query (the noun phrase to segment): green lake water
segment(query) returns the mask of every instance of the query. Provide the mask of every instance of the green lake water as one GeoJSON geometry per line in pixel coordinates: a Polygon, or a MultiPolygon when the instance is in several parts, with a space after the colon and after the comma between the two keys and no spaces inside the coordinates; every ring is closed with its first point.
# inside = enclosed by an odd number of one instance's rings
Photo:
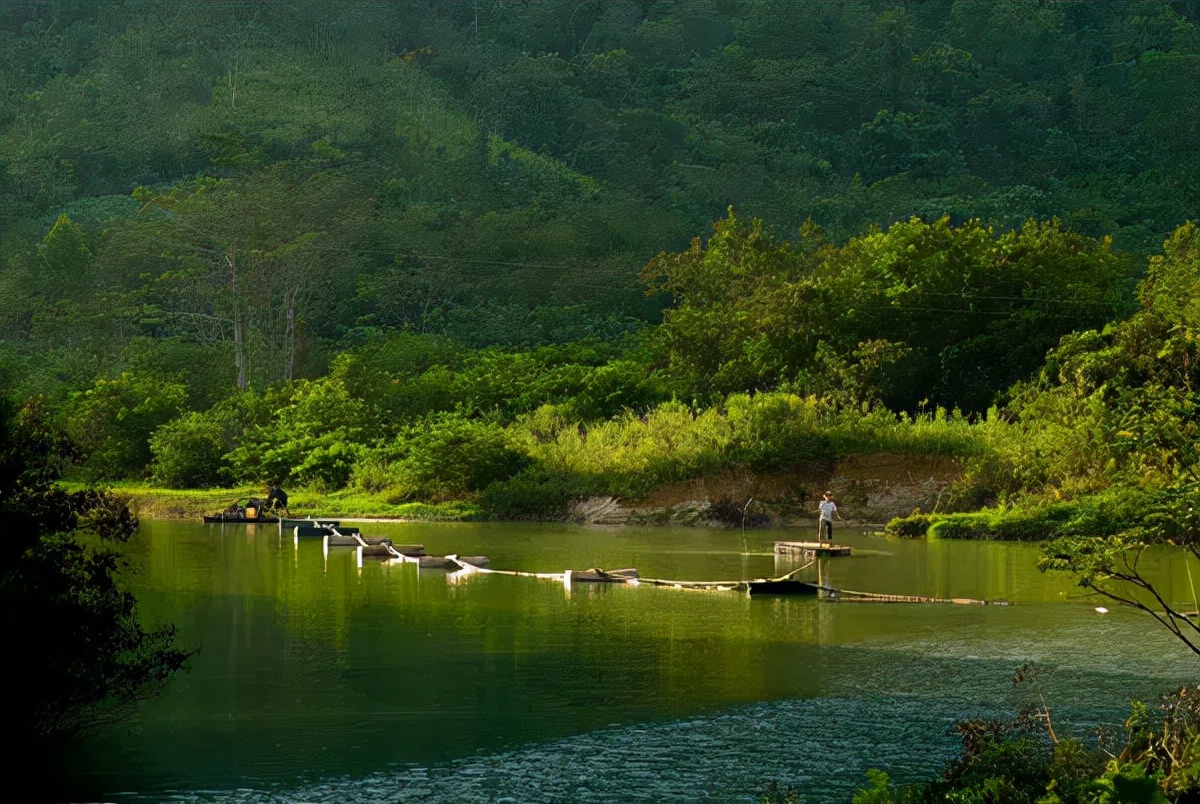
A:
{"type": "MultiPolygon", "coordinates": [[[[1145,615],[1116,607],[1102,616],[1065,577],[1038,573],[1036,544],[903,541],[842,529],[836,534],[856,555],[821,562],[821,580],[838,588],[924,596],[981,598],[1010,605],[838,603],[653,587],[574,585],[505,575],[457,577],[367,558],[360,568],[349,548],[324,553],[320,540],[295,541],[275,528],[150,521],[130,545],[131,578],[145,621],[177,623],[182,644],[201,648],[189,667],[125,724],[82,741],[65,772],[82,801],[751,801],[767,781],[791,783],[811,802],[848,802],[869,768],[887,769],[897,781],[929,777],[957,750],[950,728],[959,717],[1011,714],[1018,702],[1010,679],[1018,666],[1035,661],[1059,733],[1120,727],[1132,698],[1148,699],[1198,675],[1198,663],[1145,615]]],[[[539,525],[359,523],[365,534],[424,544],[429,554],[488,555],[493,568],[545,572],[593,567],[637,567],[643,577],[720,581],[775,576],[800,565],[772,555],[773,540],[809,538],[809,531],[739,531],[695,529],[610,529],[539,525]]],[[[1151,569],[1170,600],[1191,601],[1188,567],[1151,556],[1151,569]]]]}

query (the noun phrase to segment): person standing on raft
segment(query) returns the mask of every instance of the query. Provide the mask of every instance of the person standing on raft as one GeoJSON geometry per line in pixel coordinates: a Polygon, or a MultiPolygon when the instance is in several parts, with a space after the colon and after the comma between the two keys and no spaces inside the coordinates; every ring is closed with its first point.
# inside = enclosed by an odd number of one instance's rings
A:
{"type": "Polygon", "coordinates": [[[820,514],[819,521],[818,542],[828,540],[832,545],[833,537],[833,520],[835,515],[839,521],[843,521],[834,502],[830,491],[825,491],[819,506],[820,514]]]}

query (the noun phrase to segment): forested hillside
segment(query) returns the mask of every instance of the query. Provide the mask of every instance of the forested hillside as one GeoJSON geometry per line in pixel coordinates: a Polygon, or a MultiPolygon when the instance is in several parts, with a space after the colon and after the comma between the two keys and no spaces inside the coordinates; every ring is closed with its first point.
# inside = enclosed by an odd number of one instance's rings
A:
{"type": "Polygon", "coordinates": [[[41,394],[80,447],[75,473],[93,480],[148,476],[174,486],[263,479],[391,491],[395,500],[472,494],[519,475],[529,495],[637,488],[731,464],[783,469],[796,455],[829,456],[851,441],[880,437],[878,428],[846,417],[955,409],[977,417],[1038,370],[1061,337],[1131,315],[1146,265],[1178,227],[1198,217],[1200,41],[1195,1],[824,0],[245,2],[6,2],[0,10],[0,228],[0,385],[18,401],[41,394]],[[673,441],[665,464],[644,455],[616,468],[573,468],[566,486],[545,451],[571,433],[673,421],[675,406],[721,418],[720,457],[689,460],[673,441]],[[465,442],[481,449],[451,478],[427,474],[454,463],[437,449],[465,442]]]}

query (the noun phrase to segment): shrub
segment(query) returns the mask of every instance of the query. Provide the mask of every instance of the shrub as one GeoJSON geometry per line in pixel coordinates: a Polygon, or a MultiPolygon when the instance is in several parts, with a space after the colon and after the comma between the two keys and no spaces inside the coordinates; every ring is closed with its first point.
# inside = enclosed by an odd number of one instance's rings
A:
{"type": "Polygon", "coordinates": [[[731,451],[736,460],[757,471],[784,471],[815,466],[827,467],[834,457],[833,446],[828,436],[820,430],[816,401],[787,394],[761,394],[753,396],[736,393],[727,399],[725,405],[728,417],[733,427],[731,451]]]}
{"type": "Polygon", "coordinates": [[[178,415],[186,402],[187,394],[183,385],[135,375],[127,372],[114,380],[98,379],[92,389],[73,396],[68,411],[68,432],[82,450],[84,474],[91,479],[117,479],[135,476],[143,472],[152,460],[150,437],[155,430],[178,415]]]}
{"type": "Polygon", "coordinates": [[[574,476],[554,473],[532,468],[511,478],[493,483],[486,488],[480,498],[480,504],[489,516],[500,519],[561,519],[565,517],[572,502],[577,499],[591,495],[593,491],[583,479],[574,476]]]}
{"type": "Polygon", "coordinates": [[[376,432],[374,411],[360,400],[350,395],[344,383],[335,377],[312,382],[303,381],[269,393],[267,403],[274,411],[267,423],[251,425],[243,443],[229,453],[228,459],[238,479],[316,484],[328,489],[341,488],[349,481],[353,467],[363,452],[367,442],[376,432]]]}
{"type": "Polygon", "coordinates": [[[914,513],[905,517],[895,517],[886,524],[884,530],[889,534],[907,538],[921,538],[927,535],[931,522],[931,516],[926,514],[914,513]]]}
{"type": "Polygon", "coordinates": [[[927,533],[935,538],[952,539],[1044,540],[1066,535],[1083,536],[1109,536],[1135,525],[1161,493],[1155,490],[1120,489],[1103,494],[1086,496],[1072,501],[1049,503],[1035,498],[1018,507],[991,509],[970,513],[956,513],[932,516],[927,533]]]}
{"type": "Polygon", "coordinates": [[[151,470],[151,478],[154,483],[170,488],[191,488],[217,485],[227,478],[223,457],[226,451],[224,428],[213,416],[191,412],[160,426],[150,438],[150,448],[154,458],[151,470]]]}
{"type": "Polygon", "coordinates": [[[394,441],[378,453],[374,460],[391,459],[391,467],[386,470],[390,482],[411,489],[411,493],[435,499],[447,499],[482,490],[490,484],[512,477],[529,465],[529,457],[500,425],[455,413],[437,415],[423,423],[412,425],[398,435],[394,441]]]}

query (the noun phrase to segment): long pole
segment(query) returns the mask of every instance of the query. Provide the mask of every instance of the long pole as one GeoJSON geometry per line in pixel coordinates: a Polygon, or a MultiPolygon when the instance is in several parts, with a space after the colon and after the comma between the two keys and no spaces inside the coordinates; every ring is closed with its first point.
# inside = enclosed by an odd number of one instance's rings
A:
{"type": "Polygon", "coordinates": [[[742,513],[741,528],[743,547],[743,553],[748,553],[748,548],[746,538],[746,519],[749,507],[753,501],[753,497],[751,496],[742,508],[742,513]]]}

